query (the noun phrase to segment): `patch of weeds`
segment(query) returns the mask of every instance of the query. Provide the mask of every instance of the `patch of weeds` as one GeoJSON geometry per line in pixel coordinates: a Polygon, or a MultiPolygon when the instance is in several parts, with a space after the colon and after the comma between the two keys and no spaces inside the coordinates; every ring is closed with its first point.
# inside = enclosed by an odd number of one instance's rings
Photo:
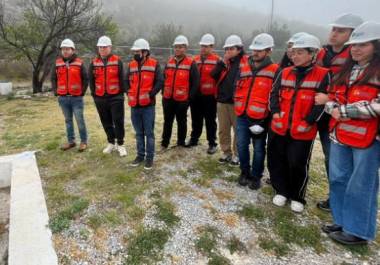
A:
{"type": "Polygon", "coordinates": [[[214,252],[216,251],[217,247],[217,238],[219,231],[215,228],[211,226],[205,226],[200,229],[200,236],[197,240],[195,244],[196,249],[200,252],[207,256],[209,256],[214,252]]]}
{"type": "Polygon", "coordinates": [[[59,141],[57,140],[52,140],[54,141],[49,141],[45,146],[45,150],[50,151],[58,149],[59,145],[59,141]]]}
{"type": "Polygon", "coordinates": [[[245,245],[235,236],[234,236],[230,238],[227,243],[227,247],[229,250],[231,255],[235,253],[236,252],[243,252],[247,253],[247,249],[245,245]]]}
{"type": "Polygon", "coordinates": [[[283,239],[285,243],[289,244],[293,243],[303,247],[311,247],[315,249],[319,253],[325,250],[323,246],[322,247],[320,228],[316,225],[312,224],[305,226],[299,224],[293,219],[293,214],[289,212],[282,209],[278,209],[275,213],[274,218],[274,231],[283,239]]]}
{"type": "Polygon", "coordinates": [[[223,256],[219,255],[220,254],[213,253],[209,258],[208,265],[230,265],[231,263],[228,259],[223,256]]]}
{"type": "Polygon", "coordinates": [[[104,217],[107,223],[114,226],[119,225],[122,223],[122,220],[119,213],[113,210],[110,210],[104,214],[104,217]]]}
{"type": "Polygon", "coordinates": [[[128,255],[124,263],[126,265],[151,264],[158,261],[162,259],[162,251],[166,242],[168,241],[170,234],[169,230],[164,230],[155,228],[151,229],[146,229],[142,228],[129,241],[128,248],[127,246],[128,255]]]}
{"type": "Polygon", "coordinates": [[[70,221],[74,219],[76,215],[80,214],[81,212],[87,208],[89,204],[88,200],[82,199],[76,199],[71,205],[67,207],[52,218],[50,219],[49,226],[52,232],[53,233],[57,233],[62,231],[68,229],[70,225],[70,221]]]}
{"type": "Polygon", "coordinates": [[[131,207],[129,207],[126,211],[127,214],[131,220],[138,220],[142,219],[145,215],[145,210],[135,205],[131,207]]]}
{"type": "Polygon", "coordinates": [[[156,219],[163,221],[170,228],[177,224],[180,220],[181,219],[177,216],[176,216],[174,212],[175,208],[173,204],[171,202],[162,200],[159,200],[154,203],[157,207],[157,211],[155,215],[156,219]]]}
{"type": "Polygon", "coordinates": [[[218,161],[209,158],[205,158],[207,159],[200,160],[194,165],[194,169],[195,168],[200,172],[200,176],[197,178],[195,178],[191,181],[196,184],[202,186],[209,187],[211,184],[211,180],[222,176],[223,174],[223,170],[217,162],[218,161]]]}
{"type": "Polygon", "coordinates": [[[244,218],[249,221],[255,222],[259,221],[259,222],[264,220],[266,216],[265,217],[265,213],[263,209],[255,206],[251,204],[247,204],[243,206],[243,208],[239,211],[237,213],[244,218]]]}
{"type": "Polygon", "coordinates": [[[269,252],[271,252],[278,257],[285,256],[289,253],[290,249],[288,245],[285,243],[281,243],[269,238],[259,237],[259,246],[263,249],[269,252]]]}
{"type": "Polygon", "coordinates": [[[353,254],[358,255],[363,257],[370,256],[372,253],[372,251],[368,245],[360,245],[356,246],[342,246],[353,254]]]}
{"type": "Polygon", "coordinates": [[[88,240],[90,233],[87,229],[81,228],[83,229],[80,229],[79,233],[80,237],[84,240],[88,240]]]}
{"type": "Polygon", "coordinates": [[[274,189],[270,186],[263,186],[261,189],[261,191],[262,193],[267,195],[271,197],[273,197],[275,194],[274,189]]]}
{"type": "Polygon", "coordinates": [[[96,230],[103,224],[105,223],[105,217],[100,214],[94,214],[90,216],[89,216],[87,220],[88,225],[93,229],[96,230]]]}

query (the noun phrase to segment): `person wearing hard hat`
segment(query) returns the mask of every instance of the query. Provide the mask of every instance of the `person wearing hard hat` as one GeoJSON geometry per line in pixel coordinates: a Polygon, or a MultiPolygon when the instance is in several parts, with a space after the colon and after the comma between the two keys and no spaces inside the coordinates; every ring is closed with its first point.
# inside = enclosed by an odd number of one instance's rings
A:
{"type": "Polygon", "coordinates": [[[51,78],[51,82],[54,93],[58,97],[58,101],[65,118],[67,142],[61,146],[61,150],[66,151],[76,146],[73,119],[73,115],[75,118],[81,140],[78,151],[83,152],[87,147],[87,131],[83,113],[84,106],[83,97],[85,95],[88,85],[88,79],[86,70],[83,61],[75,54],[75,45],[73,41],[69,39],[64,39],[60,45],[61,55],[55,62],[55,71],[52,71],[51,78]]]}
{"type": "Polygon", "coordinates": [[[219,129],[219,134],[218,132],[220,146],[223,153],[221,158],[217,161],[222,164],[228,164],[232,166],[239,166],[239,161],[237,149],[236,132],[236,115],[234,111],[234,88],[236,81],[238,78],[240,62],[244,56],[244,46],[240,37],[236,35],[232,35],[227,38],[223,47],[225,51],[223,60],[218,62],[214,69],[212,70],[211,75],[217,83],[217,91],[216,95],[217,105],[217,113],[219,129]],[[234,132],[233,141],[231,135],[231,128],[234,132]],[[232,149],[231,146],[231,141],[232,143],[232,149]]]}
{"type": "Polygon", "coordinates": [[[186,144],[187,147],[196,146],[202,133],[203,121],[205,121],[208,145],[207,154],[215,154],[217,150],[216,135],[217,126],[216,119],[216,101],[215,97],[216,93],[216,81],[211,77],[210,73],[221,58],[212,51],[215,44],[215,39],[213,35],[209,34],[202,35],[200,42],[200,54],[194,57],[194,59],[198,67],[200,74],[200,81],[198,93],[190,103],[192,126],[191,138],[186,144]]]}
{"type": "Polygon", "coordinates": [[[329,187],[330,185],[330,203],[334,224],[322,226],[322,230],[327,233],[333,240],[346,245],[354,245],[365,244],[376,237],[377,205],[379,184],[380,150],[379,122],[380,106],[379,102],[380,72],[380,23],[366,22],[354,29],[349,41],[344,44],[349,46],[350,56],[335,79],[332,88],[335,93],[330,95],[330,101],[326,103],[325,111],[332,116],[330,125],[331,133],[329,187]]]}
{"type": "Polygon", "coordinates": [[[283,69],[275,78],[270,100],[270,107],[272,115],[271,125],[268,140],[268,166],[271,182],[276,194],[273,199],[273,203],[277,206],[281,207],[285,205],[288,198],[291,202],[291,210],[298,213],[304,210],[306,187],[307,189],[309,161],[313,143],[317,133],[317,122],[324,110],[324,105],[316,105],[314,98],[317,93],[327,93],[327,89],[330,84],[330,78],[329,69],[323,68],[315,64],[315,59],[320,47],[320,41],[314,36],[306,34],[296,40],[292,48],[293,52],[292,58],[294,65],[283,69]]]}
{"type": "Polygon", "coordinates": [[[121,157],[126,156],[127,152],[124,143],[124,137],[125,133],[124,126],[124,103],[123,64],[119,56],[112,54],[112,43],[110,38],[106,36],[101,36],[97,42],[98,54],[92,61],[89,68],[89,79],[91,92],[102,124],[106,134],[108,143],[106,147],[102,150],[104,154],[109,154],[114,150],[118,152],[121,157]]]}
{"type": "Polygon", "coordinates": [[[296,40],[303,35],[308,33],[302,32],[298,32],[291,36],[291,37],[287,42],[287,49],[281,60],[279,64],[281,68],[283,68],[288,67],[293,65],[293,63],[291,59],[292,55],[292,47],[295,41],[296,40]]]}
{"type": "Polygon", "coordinates": [[[155,150],[154,124],[155,122],[155,95],[161,90],[163,83],[163,78],[160,66],[157,60],[150,56],[150,47],[148,42],[144,39],[137,39],[134,43],[131,49],[134,55],[132,60],[128,65],[126,73],[126,80],[125,85],[128,97],[128,103],[131,108],[131,120],[136,133],[136,139],[137,155],[131,165],[135,167],[140,165],[145,159],[144,169],[148,170],[152,168],[155,150]]]}
{"type": "Polygon", "coordinates": [[[189,44],[187,39],[184,35],[180,35],[175,38],[173,45],[174,47],[174,56],[170,57],[165,67],[164,74],[165,82],[164,80],[163,100],[162,100],[164,116],[164,125],[161,144],[161,152],[165,151],[168,148],[170,141],[174,119],[177,121],[177,146],[185,147],[185,143],[187,131],[187,113],[189,105],[189,101],[193,99],[197,93],[199,85],[199,73],[195,61],[189,56],[186,53],[189,44]]]}
{"type": "MultiPolygon", "coordinates": [[[[364,21],[359,16],[351,14],[345,14],[338,17],[331,25],[332,26],[328,40],[329,43],[320,50],[317,57],[317,64],[324,67],[329,68],[333,76],[336,76],[340,71],[345,62],[347,61],[350,55],[349,52],[350,48],[349,45],[345,45],[354,29],[364,21]]],[[[325,166],[328,177],[329,174],[329,152],[330,148],[329,127],[330,116],[326,112],[318,122],[318,131],[325,159],[325,166]]],[[[329,199],[326,199],[317,203],[317,208],[330,212],[329,199]]],[[[326,97],[325,93],[317,96],[316,100],[318,100],[318,96],[326,97]]]]}
{"type": "Polygon", "coordinates": [[[266,152],[266,143],[269,120],[270,116],[269,107],[269,99],[272,86],[273,80],[278,70],[279,66],[272,61],[270,57],[274,46],[274,41],[272,36],[263,32],[255,37],[249,49],[253,50],[252,54],[249,58],[243,57],[240,63],[240,75],[236,87],[234,98],[234,107],[237,118],[237,144],[240,162],[241,174],[239,178],[238,183],[243,186],[249,185],[249,188],[256,190],[260,188],[264,169],[264,164],[266,152]],[[253,156],[252,165],[250,165],[250,158],[249,147],[252,140],[253,147],[253,156]]]}

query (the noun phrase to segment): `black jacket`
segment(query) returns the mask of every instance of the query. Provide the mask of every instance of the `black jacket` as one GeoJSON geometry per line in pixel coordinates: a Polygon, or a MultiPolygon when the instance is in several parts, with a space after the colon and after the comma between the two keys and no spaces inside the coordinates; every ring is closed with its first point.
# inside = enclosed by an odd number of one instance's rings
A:
{"type": "MultiPolygon", "coordinates": [[[[119,73],[119,80],[120,90],[119,94],[113,95],[108,95],[106,90],[105,93],[103,97],[119,97],[123,98],[124,96],[123,94],[125,93],[124,80],[124,70],[123,64],[121,60],[118,61],[119,73]]],[[[94,66],[92,60],[89,67],[88,75],[89,79],[89,83],[91,92],[92,97],[96,97],[95,92],[95,85],[94,66]]],[[[102,58],[104,65],[107,65],[108,59],[108,58],[112,56],[112,54],[110,54],[107,58],[103,59],[102,58]]]]}
{"type": "MultiPolygon", "coordinates": [[[[148,106],[155,105],[155,96],[160,92],[163,87],[164,80],[163,78],[163,74],[159,63],[158,62],[155,71],[155,75],[154,84],[152,89],[149,94],[152,100],[151,104],[148,105],[148,106]]],[[[130,71],[129,66],[128,66],[126,71],[125,80],[125,88],[127,94],[130,87],[129,79],[130,71]]],[[[140,61],[139,63],[138,61],[138,68],[140,72],[142,66],[140,61]]],[[[136,107],[140,107],[138,104],[136,107]]],[[[143,106],[146,107],[148,107],[147,106],[143,106]]]]}
{"type": "MultiPolygon", "coordinates": [[[[82,92],[81,96],[84,96],[87,90],[88,86],[88,77],[86,69],[84,65],[85,64],[82,64],[81,69],[82,88],[82,92]]],[[[57,76],[56,69],[54,66],[54,69],[51,74],[51,79],[52,91],[53,91],[55,96],[57,96],[57,76]]],[[[66,62],[70,63],[78,57],[76,56],[78,55],[74,54],[69,58],[62,58],[64,62],[66,62]]]]}
{"type": "Polygon", "coordinates": [[[217,102],[233,104],[233,98],[235,89],[235,85],[238,78],[240,62],[241,58],[244,56],[244,52],[242,50],[239,55],[229,60],[229,64],[228,69],[226,64],[222,61],[219,61],[211,72],[211,76],[218,84],[217,94],[216,98],[217,102]],[[227,73],[222,81],[221,79],[222,71],[227,69],[227,73]]]}
{"type": "MultiPolygon", "coordinates": [[[[280,93],[282,74],[281,70],[275,77],[275,81],[274,81],[270,98],[270,107],[272,115],[280,112],[279,93],[280,93]]],[[[310,113],[305,119],[306,122],[311,125],[318,121],[321,117],[324,112],[324,105],[314,105],[310,113]]],[[[307,75],[312,69],[314,65],[306,67],[294,67],[293,71],[295,71],[296,75],[296,90],[298,89],[299,85],[307,75]]],[[[329,72],[322,81],[316,91],[318,93],[323,93],[327,94],[327,91],[329,87],[331,78],[329,72]]]]}

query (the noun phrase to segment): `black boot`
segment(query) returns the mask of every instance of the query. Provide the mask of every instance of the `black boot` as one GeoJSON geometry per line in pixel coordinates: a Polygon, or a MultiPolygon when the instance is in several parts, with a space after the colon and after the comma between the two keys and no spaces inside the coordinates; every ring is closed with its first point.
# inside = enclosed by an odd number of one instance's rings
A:
{"type": "Polygon", "coordinates": [[[259,190],[261,186],[261,178],[257,177],[253,177],[250,183],[249,184],[249,188],[253,190],[259,190]]]}
{"type": "Polygon", "coordinates": [[[242,186],[246,186],[252,182],[251,177],[249,171],[242,171],[240,176],[238,180],[238,184],[242,186]]]}

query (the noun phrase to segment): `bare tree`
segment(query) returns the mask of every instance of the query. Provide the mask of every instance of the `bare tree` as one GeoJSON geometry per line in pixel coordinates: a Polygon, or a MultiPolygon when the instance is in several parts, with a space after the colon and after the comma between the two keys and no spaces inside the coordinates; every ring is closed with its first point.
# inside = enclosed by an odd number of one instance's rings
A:
{"type": "Polygon", "coordinates": [[[117,27],[112,21],[110,17],[104,16],[101,12],[101,6],[94,0],[23,0],[17,6],[19,14],[12,12],[6,12],[6,7],[3,1],[0,4],[0,39],[6,44],[8,49],[13,53],[15,57],[25,57],[31,63],[33,70],[33,93],[41,92],[43,84],[50,72],[53,63],[59,51],[59,44],[61,40],[67,37],[72,39],[83,48],[88,49],[95,46],[95,42],[98,37],[104,34],[114,36],[117,32],[117,27]]]}
{"type": "Polygon", "coordinates": [[[170,24],[160,24],[153,28],[153,31],[151,41],[152,45],[160,47],[171,47],[175,37],[182,33],[183,29],[181,25],[177,26],[172,23],[168,23],[170,24]]]}

